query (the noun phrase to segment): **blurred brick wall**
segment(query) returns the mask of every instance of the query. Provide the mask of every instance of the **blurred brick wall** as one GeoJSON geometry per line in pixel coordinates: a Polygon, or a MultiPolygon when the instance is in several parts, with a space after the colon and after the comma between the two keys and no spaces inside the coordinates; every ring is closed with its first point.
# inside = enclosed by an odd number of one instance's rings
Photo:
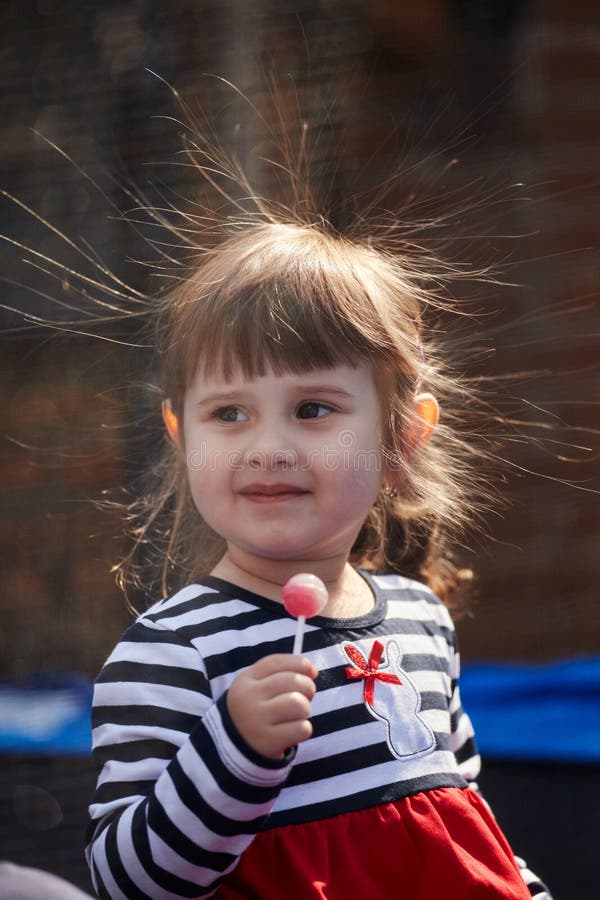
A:
{"type": "Polygon", "coordinates": [[[522,396],[554,414],[557,431],[545,436],[593,448],[592,453],[549,444],[553,453],[580,460],[579,464],[560,464],[531,447],[518,450],[517,462],[542,474],[537,479],[518,472],[510,490],[515,505],[490,526],[498,543],[489,546],[482,557],[481,598],[475,617],[461,628],[465,655],[541,659],[600,651],[600,612],[598,608],[598,541],[600,526],[598,496],[585,490],[598,487],[598,443],[593,434],[561,429],[561,420],[577,428],[599,428],[598,303],[600,276],[600,8],[591,2],[533,2],[515,37],[511,76],[514,103],[512,121],[505,121],[498,135],[499,156],[512,157],[516,177],[521,169],[536,199],[521,209],[523,239],[516,274],[525,289],[513,291],[508,313],[525,317],[536,309],[549,315],[521,323],[498,356],[499,367],[540,369],[548,374],[523,386],[522,396]],[[560,478],[570,478],[584,490],[557,483],[560,478]],[[554,315],[558,303],[568,314],[554,315]]]}
{"type": "MultiPolygon", "coordinates": [[[[599,328],[592,309],[564,317],[551,315],[553,304],[597,304],[599,226],[600,10],[591,2],[475,3],[459,0],[402,4],[383,2],[181,3],[169,8],[147,2],[95,4],[48,0],[37,4],[6,2],[0,11],[1,63],[7,111],[0,126],[0,184],[26,201],[71,235],[87,240],[117,273],[140,289],[147,287],[147,270],[123,260],[149,257],[146,248],[111,215],[107,202],[74,167],[29,132],[33,124],[62,147],[116,199],[117,191],[105,172],[146,185],[150,161],[162,160],[178,148],[177,127],[152,116],[174,114],[168,94],[143,70],[147,65],[182,90],[211,92],[199,76],[209,70],[252,85],[257,60],[279,55],[293,73],[306,69],[306,49],[296,13],[301,13],[317,84],[341,98],[330,118],[332,136],[344,127],[345,143],[336,191],[367,188],[369,178],[383,177],[401,154],[407,161],[407,186],[451,191],[482,176],[490,184],[523,181],[533,185],[530,201],[495,207],[496,231],[524,236],[511,244],[507,277],[526,286],[483,291],[478,306],[486,311],[502,309],[496,355],[489,370],[544,369],[548,374],[522,385],[522,395],[575,425],[590,425],[597,396],[597,350],[589,336],[599,328]],[[397,125],[396,139],[386,141],[391,123],[397,125]],[[410,174],[410,160],[420,161],[414,180],[410,174]]],[[[0,632],[0,675],[9,676],[50,665],[94,674],[128,620],[108,569],[121,550],[112,519],[90,503],[106,488],[130,481],[144,452],[119,429],[135,411],[114,401],[129,376],[132,354],[81,338],[50,340],[41,332],[22,334],[17,316],[4,313],[7,331],[0,343],[5,441],[2,445],[3,628],[0,632]]],[[[544,476],[532,479],[517,471],[507,489],[515,505],[489,524],[496,542],[475,543],[472,561],[479,573],[479,600],[473,616],[460,624],[465,657],[537,659],[598,651],[596,599],[597,498],[551,479],[593,479],[590,465],[565,466],[534,447],[516,446],[514,459],[544,476]]],[[[9,204],[3,204],[3,232],[69,264],[76,262],[67,245],[9,204]]],[[[0,257],[4,277],[43,289],[36,272],[19,264],[20,252],[5,244],[0,257]]],[[[3,302],[18,308],[43,309],[43,300],[6,283],[3,302]]],[[[490,235],[486,249],[505,255],[506,245],[490,235]]],[[[473,233],[485,226],[473,212],[473,233]]]]}
{"type": "Polygon", "coordinates": [[[104,392],[108,390],[109,366],[106,350],[94,343],[79,341],[75,347],[56,341],[41,347],[39,339],[33,341],[17,340],[3,344],[3,376],[0,389],[0,399],[4,413],[4,433],[11,437],[0,446],[0,462],[3,480],[0,531],[3,553],[3,626],[0,630],[0,657],[4,675],[26,676],[32,669],[57,668],[93,673],[109,642],[129,621],[109,568],[122,550],[122,542],[115,538],[120,523],[107,512],[100,512],[94,503],[106,487],[124,479],[123,447],[120,441],[120,413],[104,392]]]}

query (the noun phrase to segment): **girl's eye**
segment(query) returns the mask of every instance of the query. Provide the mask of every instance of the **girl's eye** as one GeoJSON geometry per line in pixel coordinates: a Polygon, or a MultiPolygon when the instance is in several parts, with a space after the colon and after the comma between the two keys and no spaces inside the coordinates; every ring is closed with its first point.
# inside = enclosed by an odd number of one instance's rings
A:
{"type": "Polygon", "coordinates": [[[314,401],[309,401],[300,405],[297,411],[297,417],[300,419],[312,419],[321,417],[332,411],[332,407],[325,404],[314,401]]]}
{"type": "Polygon", "coordinates": [[[239,408],[236,406],[232,405],[219,408],[213,413],[214,418],[222,422],[233,423],[239,422],[247,420],[246,414],[239,408]]]}

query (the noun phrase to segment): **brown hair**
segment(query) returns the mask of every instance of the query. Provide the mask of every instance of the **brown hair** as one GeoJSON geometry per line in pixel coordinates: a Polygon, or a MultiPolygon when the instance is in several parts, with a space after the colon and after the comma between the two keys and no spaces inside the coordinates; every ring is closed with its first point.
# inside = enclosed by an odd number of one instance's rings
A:
{"type": "MultiPolygon", "coordinates": [[[[298,372],[312,368],[367,361],[373,365],[384,417],[384,452],[390,467],[398,469],[399,496],[393,499],[382,488],[352,548],[351,563],[405,574],[428,583],[447,601],[470,574],[453,566],[448,554],[451,542],[469,519],[472,506],[466,486],[469,476],[465,444],[454,432],[447,414],[429,442],[417,448],[406,447],[406,436],[413,414],[413,400],[418,391],[430,391],[446,402],[462,391],[443,370],[422,318],[430,305],[437,305],[437,293],[423,285],[422,274],[411,259],[359,239],[348,239],[324,225],[271,219],[238,226],[216,246],[200,253],[174,288],[161,297],[156,339],[161,362],[162,388],[176,415],[182,417],[184,395],[197,371],[219,371],[226,379],[237,364],[251,378],[263,374],[267,365],[277,372],[298,372]]],[[[118,568],[122,585],[131,580],[137,551],[163,552],[162,587],[164,594],[182,581],[208,573],[224,552],[224,542],[200,517],[191,498],[183,454],[166,438],[162,455],[153,471],[153,485],[129,509],[135,540],[133,552],[118,568]]]]}

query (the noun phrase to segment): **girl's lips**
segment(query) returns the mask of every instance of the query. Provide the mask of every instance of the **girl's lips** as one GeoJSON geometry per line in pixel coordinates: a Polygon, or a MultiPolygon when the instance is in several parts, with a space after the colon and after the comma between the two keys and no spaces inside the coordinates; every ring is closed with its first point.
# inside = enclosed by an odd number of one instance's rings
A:
{"type": "Polygon", "coordinates": [[[297,499],[306,495],[308,491],[294,486],[286,485],[250,485],[239,492],[243,497],[257,503],[273,503],[297,499]]]}

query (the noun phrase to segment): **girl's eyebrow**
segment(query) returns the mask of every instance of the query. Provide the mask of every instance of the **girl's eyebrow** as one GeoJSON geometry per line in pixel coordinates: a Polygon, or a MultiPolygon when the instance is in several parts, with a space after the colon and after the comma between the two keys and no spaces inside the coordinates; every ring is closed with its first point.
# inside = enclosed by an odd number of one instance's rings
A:
{"type": "Polygon", "coordinates": [[[352,394],[344,389],[337,386],[325,384],[308,384],[304,385],[293,386],[298,393],[325,393],[339,395],[339,396],[349,398],[353,396],[352,394]]]}
{"type": "Polygon", "coordinates": [[[196,403],[197,407],[208,405],[212,405],[216,403],[239,400],[242,395],[241,391],[236,392],[232,391],[230,392],[216,392],[205,397],[204,397],[196,403]]]}
{"type": "MultiPolygon", "coordinates": [[[[294,385],[292,389],[294,393],[307,395],[324,393],[336,395],[342,398],[350,399],[353,395],[344,389],[337,386],[325,384],[301,384],[299,385],[294,385]]],[[[243,387],[238,390],[216,392],[204,397],[196,403],[196,407],[208,406],[222,402],[234,402],[244,398],[245,389],[243,387]]]]}

